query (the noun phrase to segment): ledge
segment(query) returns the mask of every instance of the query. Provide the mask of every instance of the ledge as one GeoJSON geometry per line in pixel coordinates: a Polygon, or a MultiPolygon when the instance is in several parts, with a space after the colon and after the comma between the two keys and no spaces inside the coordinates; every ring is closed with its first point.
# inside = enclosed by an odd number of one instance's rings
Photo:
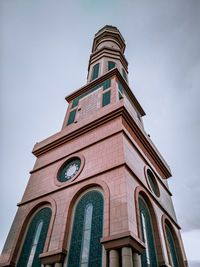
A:
{"type": "Polygon", "coordinates": [[[116,249],[127,246],[133,248],[133,250],[140,254],[142,253],[143,249],[147,248],[146,247],[144,243],[130,231],[129,231],[114,235],[107,237],[101,238],[101,242],[106,250],[116,249]]]}
{"type": "Polygon", "coordinates": [[[43,253],[39,255],[39,257],[42,261],[42,264],[46,265],[49,264],[58,263],[63,262],[65,257],[67,253],[67,251],[63,249],[61,250],[56,250],[48,252],[43,253]]]}
{"type": "Polygon", "coordinates": [[[35,145],[32,152],[35,156],[39,156],[77,137],[113,119],[122,116],[123,118],[128,124],[132,130],[137,136],[143,146],[164,174],[167,179],[171,176],[171,172],[169,167],[154,145],[152,141],[147,138],[147,135],[144,130],[141,129],[136,122],[129,113],[124,105],[123,101],[111,106],[111,109],[107,109],[104,114],[99,114],[102,115],[96,118],[98,119],[91,121],[87,121],[89,122],[81,127],[77,127],[77,124],[72,131],[66,131],[66,134],[64,134],[65,130],[56,134],[50,138],[48,143],[48,139],[45,140],[35,145]]]}

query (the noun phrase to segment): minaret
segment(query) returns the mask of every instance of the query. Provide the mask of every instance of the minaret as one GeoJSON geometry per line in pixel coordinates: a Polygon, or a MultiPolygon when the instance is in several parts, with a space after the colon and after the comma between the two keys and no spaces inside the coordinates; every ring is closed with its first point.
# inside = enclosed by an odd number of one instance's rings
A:
{"type": "Polygon", "coordinates": [[[43,266],[48,267],[145,267],[149,266],[153,267],[162,266],[186,267],[187,263],[180,234],[180,228],[175,215],[167,180],[172,175],[169,167],[145,131],[142,120],[145,113],[129,86],[128,79],[128,63],[124,55],[125,47],[125,42],[119,30],[115,27],[107,25],[98,31],[95,36],[89,61],[87,81],[85,85],[66,97],[69,104],[61,131],[35,145],[32,152],[36,157],[36,162],[30,173],[30,178],[21,201],[18,205],[18,210],[8,236],[0,258],[0,266],[37,267],[43,266]]]}
{"type": "Polygon", "coordinates": [[[95,37],[93,42],[92,53],[90,57],[88,69],[88,83],[99,76],[103,75],[110,70],[115,67],[119,68],[118,69],[127,82],[128,67],[128,63],[124,55],[125,47],[125,42],[122,36],[117,28],[112,26],[105,26],[95,34],[95,37]]]}

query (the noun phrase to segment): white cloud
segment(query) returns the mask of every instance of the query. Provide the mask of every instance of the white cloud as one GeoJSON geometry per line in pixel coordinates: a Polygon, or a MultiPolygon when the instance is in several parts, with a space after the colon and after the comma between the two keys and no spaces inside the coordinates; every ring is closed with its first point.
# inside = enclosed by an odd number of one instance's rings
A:
{"type": "Polygon", "coordinates": [[[185,247],[186,255],[188,259],[188,261],[200,261],[200,255],[199,251],[200,245],[200,229],[196,229],[188,232],[183,232],[182,235],[183,242],[185,247]]]}

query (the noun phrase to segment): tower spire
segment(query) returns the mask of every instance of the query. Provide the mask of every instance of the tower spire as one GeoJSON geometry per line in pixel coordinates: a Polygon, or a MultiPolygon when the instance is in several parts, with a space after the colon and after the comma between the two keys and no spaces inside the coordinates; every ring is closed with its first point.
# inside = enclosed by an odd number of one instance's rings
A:
{"type": "Polygon", "coordinates": [[[100,76],[104,75],[107,72],[113,68],[117,68],[123,76],[127,83],[128,81],[127,77],[128,71],[128,63],[124,55],[124,52],[126,47],[124,39],[121,34],[119,30],[115,27],[110,25],[106,25],[96,33],[94,39],[92,48],[92,52],[90,56],[88,70],[88,76],[87,81],[88,83],[100,76]]]}

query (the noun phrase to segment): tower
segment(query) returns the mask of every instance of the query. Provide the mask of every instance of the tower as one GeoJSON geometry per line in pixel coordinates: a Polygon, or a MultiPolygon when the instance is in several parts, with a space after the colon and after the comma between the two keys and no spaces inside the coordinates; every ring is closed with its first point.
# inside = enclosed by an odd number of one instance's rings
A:
{"type": "Polygon", "coordinates": [[[126,267],[187,266],[187,263],[175,214],[167,181],[171,174],[170,169],[147,134],[144,129],[142,118],[145,112],[129,87],[128,76],[128,63],[124,55],[125,41],[117,28],[112,26],[104,26],[95,36],[89,61],[87,83],[82,87],[65,98],[69,104],[61,131],[37,144],[33,147],[33,153],[37,158],[24,194],[21,201],[18,205],[18,210],[6,241],[0,260],[0,266],[35,267],[43,266],[50,267],[84,267],[88,266],[95,267],[126,267]]]}

